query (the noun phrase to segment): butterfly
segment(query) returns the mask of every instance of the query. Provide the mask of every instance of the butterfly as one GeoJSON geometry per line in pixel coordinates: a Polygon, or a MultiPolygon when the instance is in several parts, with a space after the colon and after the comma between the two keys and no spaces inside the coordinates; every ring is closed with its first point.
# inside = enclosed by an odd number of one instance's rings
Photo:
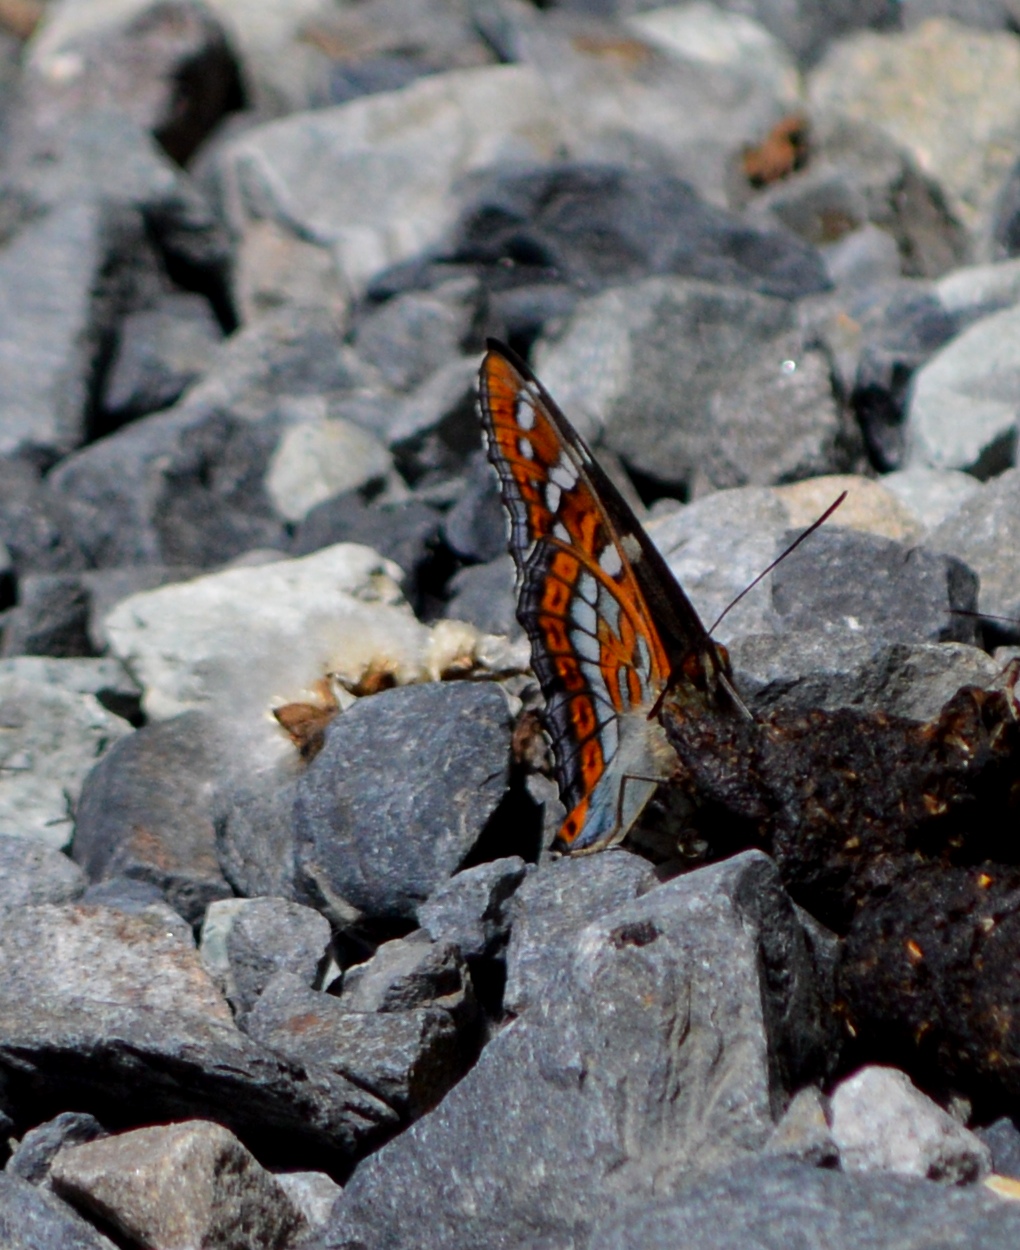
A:
{"type": "Polygon", "coordinates": [[[675,773],[678,762],[655,715],[664,693],[690,704],[747,714],[735,690],[725,649],[713,642],[693,606],[623,498],[537,378],[509,347],[489,338],[479,378],[479,413],[510,524],[509,547],[517,569],[517,615],[531,642],[533,667],[546,701],[545,722],[552,742],[558,785],[567,812],[556,843],[564,852],[595,851],[623,840],[658,787],[675,773]]]}

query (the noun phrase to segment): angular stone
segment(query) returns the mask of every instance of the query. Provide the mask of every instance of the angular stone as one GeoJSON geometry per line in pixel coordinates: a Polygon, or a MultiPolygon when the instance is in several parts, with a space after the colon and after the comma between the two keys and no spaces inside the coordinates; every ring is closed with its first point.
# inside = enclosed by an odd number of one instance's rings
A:
{"type": "Polygon", "coordinates": [[[831,1100],[832,1135],[838,1147],[843,1168],[847,1172],[893,1172],[959,1185],[981,1179],[991,1171],[990,1149],[914,1086],[905,1073],[889,1067],[867,1066],[835,1087],[831,1100]]]}
{"type": "Polygon", "coordinates": [[[336,1199],[342,1191],[340,1186],[325,1173],[313,1171],[297,1172],[275,1172],[275,1179],[288,1196],[293,1204],[302,1214],[310,1231],[316,1232],[325,1227],[336,1199]]]}
{"type": "Polygon", "coordinates": [[[468,566],[455,573],[448,584],[450,596],[446,606],[447,614],[456,619],[468,621],[484,633],[523,637],[523,631],[516,618],[515,573],[511,556],[504,554],[486,564],[468,566]]]}
{"type": "Polygon", "coordinates": [[[6,1172],[37,1185],[42,1183],[48,1176],[53,1159],[65,1145],[73,1146],[105,1136],[107,1132],[94,1116],[81,1112],[64,1112],[53,1119],[26,1132],[5,1167],[6,1172]]]}
{"type": "Polygon", "coordinates": [[[950,516],[965,502],[980,491],[980,484],[969,474],[953,470],[941,470],[919,466],[884,475],[882,485],[896,496],[914,515],[925,530],[933,529],[950,516]]]}
{"type": "Polygon", "coordinates": [[[57,904],[74,901],[84,893],[87,882],[83,871],[64,854],[27,838],[0,836],[0,909],[50,903],[57,904]]]}
{"type": "Polygon", "coordinates": [[[332,1072],[385,1102],[403,1119],[416,1119],[435,1106],[462,1074],[469,1059],[469,1048],[463,1044],[451,1014],[438,1006],[379,1012],[346,1011],[337,998],[308,989],[290,974],[280,973],[274,978],[244,1022],[247,1033],[258,1042],[293,1061],[332,1072]]]}
{"type": "Polygon", "coordinates": [[[527,875],[527,866],[520,857],[514,856],[477,865],[456,874],[437,889],[417,910],[418,921],[434,942],[449,942],[456,945],[465,959],[478,959],[490,956],[504,944],[510,929],[514,894],[527,875]]]}
{"type": "Polygon", "coordinates": [[[87,561],[75,534],[76,514],[59,492],[52,490],[48,479],[44,480],[27,460],[14,457],[0,459],[0,537],[18,573],[41,572],[67,572],[84,569],[87,561]]]}
{"type": "Polygon", "coordinates": [[[348,421],[329,417],[311,417],[287,425],[268,465],[266,480],[267,491],[278,513],[292,523],[302,520],[312,508],[330,498],[364,487],[372,482],[384,479],[392,469],[392,459],[383,444],[369,432],[348,421]]]}
{"type": "Polygon", "coordinates": [[[315,984],[328,956],[331,939],[330,927],[326,919],[310,908],[279,898],[255,898],[251,899],[231,899],[212,903],[207,910],[202,932],[201,951],[204,962],[220,983],[236,1012],[249,1011],[272,977],[279,971],[289,972],[310,988],[315,984]]]}
{"type": "Polygon", "coordinates": [[[218,865],[214,826],[213,790],[217,773],[217,744],[207,715],[195,712],[145,726],[118,743],[86,778],[78,808],[72,854],[93,882],[124,876],[156,885],[170,904],[192,923],[198,923],[211,901],[231,896],[231,891],[218,865]]]}
{"type": "Polygon", "coordinates": [[[1015,1179],[1020,1178],[1020,1131],[1009,1117],[1000,1117],[987,1127],[976,1129],[975,1134],[990,1151],[993,1173],[1015,1179]]]}
{"type": "Polygon", "coordinates": [[[89,656],[94,652],[88,632],[91,603],[87,588],[77,576],[64,574],[29,574],[18,581],[18,604],[4,616],[2,653],[6,658],[21,655],[44,655],[69,658],[89,656]]]}
{"type": "Polygon", "coordinates": [[[530,875],[511,899],[509,910],[511,925],[504,1004],[507,1011],[518,1015],[532,1004],[539,1003],[556,974],[572,959],[577,934],[592,922],[650,891],[657,881],[649,862],[624,850],[614,849],[612,854],[576,859],[564,858],[530,875]]]}
{"type": "Polygon", "coordinates": [[[407,686],[363,699],[328,727],[325,746],[299,781],[295,810],[299,869],[307,886],[335,919],[349,920],[357,915],[410,919],[423,901],[462,864],[502,798],[508,784],[510,717],[504,694],[492,686],[450,683],[407,686]]]}
{"type": "Polygon", "coordinates": [[[65,1147],[54,1162],[51,1177],[55,1192],[102,1217],[123,1235],[138,1244],[164,1246],[216,1245],[224,1250],[275,1250],[294,1245],[306,1230],[304,1218],[277,1181],[226,1128],[200,1119],[182,1123],[138,1129],[86,1144],[65,1147]]]}
{"type": "Polygon", "coordinates": [[[838,1167],[840,1153],[831,1133],[826,1113],[826,1101],[817,1087],[809,1085],[796,1094],[762,1150],[762,1154],[783,1156],[816,1167],[838,1167]]]}
{"type": "Polygon", "coordinates": [[[418,930],[404,938],[382,943],[371,958],[346,970],[339,1002],[344,1009],[355,1012],[382,1012],[403,1011],[425,1006],[440,1005],[449,1010],[457,1009],[463,1002],[468,981],[462,953],[449,941],[433,942],[423,930],[418,930]]]}
{"type": "Polygon", "coordinates": [[[799,924],[767,858],[751,852],[671,882],[610,912],[573,939],[571,963],[524,1015],[489,1042],[478,1063],[434,1111],[358,1168],[334,1211],[325,1239],[328,1246],[397,1244],[407,1227],[426,1227],[435,1250],[533,1242],[582,1245],[599,1214],[623,1199],[675,1192],[691,1175],[753,1152],[765,1142],[790,1087],[818,1060],[817,1001],[799,924]],[[454,1170],[461,1181],[453,1190],[441,1180],[454,1170]],[[785,975],[774,979],[765,969],[781,967],[785,975]]]}

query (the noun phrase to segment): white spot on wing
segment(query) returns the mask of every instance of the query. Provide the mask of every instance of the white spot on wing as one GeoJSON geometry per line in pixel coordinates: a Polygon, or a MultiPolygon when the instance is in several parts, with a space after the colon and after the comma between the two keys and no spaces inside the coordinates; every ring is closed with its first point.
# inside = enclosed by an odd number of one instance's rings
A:
{"type": "Polygon", "coordinates": [[[615,544],[611,543],[604,548],[599,557],[599,565],[609,577],[614,577],[619,574],[622,568],[622,560],[615,544]]]}
{"type": "Polygon", "coordinates": [[[558,510],[562,493],[560,488],[555,482],[549,481],[546,486],[545,491],[545,500],[547,508],[552,514],[558,510]]]}
{"type": "Polygon", "coordinates": [[[571,603],[570,610],[571,618],[578,628],[583,630],[593,637],[597,634],[597,616],[594,606],[575,594],[571,603]]]}
{"type": "Polygon", "coordinates": [[[535,413],[532,399],[525,393],[518,398],[515,411],[516,420],[518,425],[522,430],[529,431],[533,429],[535,424],[535,413]]]}
{"type": "Polygon", "coordinates": [[[577,584],[577,592],[578,596],[593,607],[598,603],[598,586],[594,577],[588,573],[583,573],[577,584]]]}
{"type": "Polygon", "coordinates": [[[570,535],[562,521],[557,521],[551,531],[552,536],[567,545],[571,545],[572,541],[570,535]]]}
{"type": "Polygon", "coordinates": [[[534,449],[530,440],[523,436],[518,439],[518,449],[520,453],[526,460],[534,460],[534,449]]]}
{"type": "Polygon", "coordinates": [[[634,535],[630,534],[622,535],[621,543],[624,553],[631,562],[634,563],[640,560],[642,555],[640,544],[634,535]]]}
{"type": "Polygon", "coordinates": [[[570,640],[578,656],[585,660],[597,663],[600,656],[600,648],[598,640],[580,628],[571,631],[570,640]]]}
{"type": "Polygon", "coordinates": [[[550,480],[566,491],[572,490],[578,480],[578,475],[574,467],[562,454],[560,458],[550,471],[549,476],[550,480]]]}

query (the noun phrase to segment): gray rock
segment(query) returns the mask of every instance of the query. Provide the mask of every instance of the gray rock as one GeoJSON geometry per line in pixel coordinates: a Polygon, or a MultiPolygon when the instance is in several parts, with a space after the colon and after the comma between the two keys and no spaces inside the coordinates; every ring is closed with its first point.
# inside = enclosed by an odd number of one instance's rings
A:
{"type": "Polygon", "coordinates": [[[379,1012],[349,1012],[336,998],[308,989],[290,974],[280,973],[275,977],[245,1020],[245,1030],[257,1041],[294,1062],[328,1070],[378,1098],[405,1120],[416,1119],[435,1106],[465,1071],[470,1055],[451,1014],[438,1006],[379,1012]]]}
{"type": "Polygon", "coordinates": [[[282,898],[255,898],[214,902],[208,907],[202,933],[201,949],[206,966],[221,974],[225,992],[236,1013],[249,1011],[272,977],[279,971],[289,972],[310,988],[316,984],[329,955],[331,932],[328,922],[314,910],[282,898]],[[226,966],[221,969],[211,950],[214,930],[219,934],[216,946],[221,946],[226,966]]]}
{"type": "Polygon", "coordinates": [[[59,492],[51,489],[49,481],[40,479],[38,472],[26,458],[2,458],[0,462],[0,537],[18,573],[79,571],[86,566],[86,558],[75,535],[76,513],[59,492]]]}
{"type": "Polygon", "coordinates": [[[964,470],[981,479],[992,477],[1014,462],[1019,407],[1015,398],[1020,375],[1014,356],[1015,339],[1020,330],[1020,308],[1009,308],[978,320],[946,346],[917,373],[908,409],[906,435],[906,467],[922,466],[964,470]]]}
{"type": "Polygon", "coordinates": [[[418,922],[434,942],[453,942],[466,960],[489,957],[506,941],[510,928],[510,913],[515,892],[525,879],[527,867],[521,857],[513,856],[472,867],[456,874],[436,890],[417,910],[418,922]]]}
{"type": "Polygon", "coordinates": [[[771,604],[785,628],[794,632],[807,629],[857,634],[890,642],[974,641],[976,631],[973,618],[954,611],[974,612],[977,606],[977,576],[959,559],[939,555],[930,547],[911,547],[874,535],[827,525],[777,566],[771,577],[771,604]]]}
{"type": "Polygon", "coordinates": [[[18,580],[18,604],[3,616],[3,657],[26,655],[43,655],[61,657],[84,657],[93,653],[89,630],[91,604],[89,592],[78,576],[65,574],[30,574],[18,580]]]}
{"type": "Polygon", "coordinates": [[[129,314],[120,325],[117,346],[104,387],[102,404],[105,413],[117,424],[171,406],[187,387],[204,373],[212,364],[222,332],[206,300],[195,294],[176,294],[166,298],[156,307],[129,314]]]}
{"type": "Polygon", "coordinates": [[[40,845],[26,838],[0,836],[0,909],[38,904],[72,902],[84,893],[87,882],[83,871],[65,855],[50,847],[40,845]]]}
{"type": "Polygon", "coordinates": [[[832,1136],[838,1145],[842,1167],[847,1172],[889,1171],[952,1184],[961,1184],[980,1180],[991,1171],[991,1155],[988,1147],[913,1085],[906,1074],[891,1067],[867,1066],[836,1086],[831,1099],[832,1136]]]}
{"type": "Polygon", "coordinates": [[[418,930],[404,938],[382,943],[369,960],[348,968],[344,974],[342,993],[338,1001],[343,1009],[355,1012],[383,1012],[404,1011],[426,1006],[439,1005],[448,1010],[458,1010],[463,1006],[469,982],[462,953],[449,941],[432,941],[424,930],[418,930]]]}
{"type": "Polygon", "coordinates": [[[75,1145],[95,1140],[106,1135],[106,1131],[94,1116],[83,1112],[64,1112],[53,1119],[26,1132],[5,1167],[6,1172],[37,1185],[42,1183],[49,1174],[51,1164],[57,1153],[66,1145],[75,1145]]]}
{"type": "Polygon", "coordinates": [[[900,0],[901,21],[906,29],[915,26],[934,17],[950,17],[963,24],[975,29],[998,30],[1011,29],[1015,18],[1015,11],[1008,0],[900,0]]]}
{"type": "Polygon", "coordinates": [[[507,1011],[518,1014],[541,1001],[554,976],[572,960],[576,936],[592,921],[610,913],[652,889],[658,880],[647,860],[615,847],[611,854],[582,858],[563,858],[531,874],[513,896],[509,910],[511,925],[504,1004],[507,1011]]]}
{"type": "Polygon", "coordinates": [[[977,1128],[974,1133],[990,1152],[993,1173],[1020,1180],[1020,1131],[1009,1117],[1001,1117],[985,1128],[977,1128]]]}
{"type": "Polygon", "coordinates": [[[472,357],[449,360],[418,387],[403,398],[395,411],[387,433],[398,469],[411,481],[430,471],[454,472],[461,469],[465,447],[477,447],[477,419],[474,399],[478,359],[472,357]]]}
{"type": "Polygon", "coordinates": [[[925,529],[933,529],[950,516],[965,502],[980,491],[980,484],[969,474],[954,470],[941,470],[919,466],[890,473],[881,478],[882,484],[913,512],[925,529]]]}
{"type": "Polygon", "coordinates": [[[530,1244],[582,1246],[598,1215],[622,1201],[673,1193],[689,1175],[746,1155],[764,1144],[791,1085],[817,1058],[817,1003],[798,922],[768,860],[750,852],[666,884],[591,924],[572,944],[572,963],[529,1010],[488,1044],[478,1063],[436,1110],[358,1168],[334,1211],[325,1239],[327,1246],[398,1245],[408,1227],[426,1227],[435,1250],[530,1244]],[[788,972],[778,980],[765,971],[782,966],[788,972]],[[456,1188],[444,1183],[453,1170],[460,1179],[456,1188]]]}
{"type": "Polygon", "coordinates": [[[249,1151],[224,1126],[193,1119],[184,1123],[142,1128],[85,1144],[65,1147],[53,1163],[51,1179],[55,1192],[107,1220],[119,1233],[137,1244],[166,1246],[213,1245],[228,1250],[280,1250],[295,1245],[307,1228],[302,1214],[273,1175],[262,1168],[249,1151]]]}
{"type": "Polygon", "coordinates": [[[454,618],[468,621],[484,633],[521,637],[523,632],[516,617],[515,572],[511,557],[505,553],[496,559],[485,564],[468,566],[455,573],[448,584],[450,596],[446,606],[446,614],[454,618]]]}
{"type": "Polygon", "coordinates": [[[334,920],[349,920],[356,915],[411,919],[422,902],[461,865],[501,800],[508,783],[510,718],[504,695],[492,685],[451,684],[407,686],[362,700],[329,726],[325,746],[299,781],[295,810],[299,870],[305,883],[334,920]]]}
{"type": "Polygon", "coordinates": [[[232,893],[218,866],[213,819],[218,752],[207,717],[197,712],[145,726],[119,743],[87,777],[78,807],[72,855],[93,882],[125,875],[157,885],[168,902],[192,923],[200,921],[209,903],[232,893]]]}
{"type": "Polygon", "coordinates": [[[484,452],[479,450],[469,459],[466,489],[445,517],[442,529],[444,540],[458,556],[468,561],[487,562],[505,553],[507,548],[507,533],[497,480],[489,465],[484,452]]]}
{"type": "Polygon", "coordinates": [[[869,222],[854,229],[834,242],[820,247],[831,282],[838,288],[849,289],[873,288],[896,279],[901,275],[901,261],[896,241],[891,233],[869,222]]]}
{"type": "Polygon", "coordinates": [[[114,309],[100,278],[119,251],[130,250],[131,242],[117,236],[121,223],[98,204],[71,201],[26,226],[0,252],[0,413],[0,452],[7,454],[27,445],[69,451],[85,438],[88,397],[101,339],[112,330],[114,309]]]}
{"type": "Polygon", "coordinates": [[[234,1027],[227,1004],[207,974],[193,945],[157,915],[132,915],[106,908],[71,905],[60,907],[33,907],[7,912],[0,938],[0,1072],[9,1079],[20,1121],[29,1120],[42,1099],[91,1111],[103,1122],[144,1122],[214,1115],[267,1160],[299,1161],[316,1155],[322,1166],[341,1168],[388,1131],[397,1118],[378,1100],[326,1069],[289,1062],[253,1043],[234,1027]]]}
{"type": "Polygon", "coordinates": [[[692,1185],[678,1198],[631,1206],[596,1230],[589,1244],[591,1250],[672,1250],[679,1245],[695,1245],[706,1250],[785,1250],[791,1245],[825,1246],[827,1250],[892,1250],[907,1247],[936,1247],[959,1250],[980,1245],[983,1250],[1009,1250],[1020,1232],[1020,1213],[1012,1203],[1002,1201],[980,1188],[955,1189],[908,1177],[847,1175],[786,1160],[763,1160],[749,1164],[742,1162],[692,1185]]]}
{"type": "Polygon", "coordinates": [[[351,421],[329,415],[327,405],[323,402],[318,404],[290,405],[284,426],[266,471],[266,489],[277,513],[292,523],[301,521],[312,508],[335,496],[383,483],[392,470],[392,460],[387,450],[375,435],[351,421]]]}
{"type": "Polygon", "coordinates": [[[69,1206],[50,1193],[14,1176],[0,1173],[0,1239],[8,1250],[114,1250],[113,1244],[69,1206]]]}
{"type": "Polygon", "coordinates": [[[14,669],[0,676],[0,722],[4,727],[0,758],[3,780],[0,786],[0,834],[28,837],[59,850],[71,840],[74,809],[86,775],[109,748],[132,730],[126,722],[106,710],[93,695],[63,688],[14,669]]]}
{"type": "Polygon", "coordinates": [[[766,1155],[778,1155],[815,1167],[833,1167],[839,1164],[839,1151],[831,1132],[826,1114],[827,1101],[816,1086],[808,1086],[796,1094],[761,1151],[766,1155]]]}
{"type": "Polygon", "coordinates": [[[253,785],[253,777],[241,777],[234,783],[225,785],[220,795],[215,823],[216,851],[221,870],[234,889],[244,897],[275,896],[298,901],[295,874],[294,802],[297,790],[297,779],[287,775],[260,774],[258,785],[253,785]]]}
{"type": "Polygon", "coordinates": [[[93,695],[109,710],[126,719],[137,714],[141,690],[122,664],[112,658],[71,658],[20,656],[0,660],[0,677],[14,676],[75,692],[93,695]]]}
{"type": "MultiPolygon", "coordinates": [[[[580,304],[555,344],[546,345],[537,356],[538,371],[550,393],[583,435],[601,430],[600,441],[667,493],[683,495],[690,490],[701,458],[713,447],[713,406],[717,393],[730,387],[743,372],[747,357],[766,350],[766,345],[791,328],[791,309],[785,301],[728,286],[680,278],[652,278],[625,287],[613,288],[580,304]],[[699,345],[707,335],[714,347],[708,360],[699,345]]],[[[772,379],[773,386],[787,387],[779,358],[772,379]]]]}
{"type": "Polygon", "coordinates": [[[926,537],[925,544],[932,551],[945,552],[971,567],[980,579],[979,604],[981,612],[1014,620],[1020,617],[1020,593],[1016,580],[1015,555],[1020,543],[1020,469],[1011,469],[985,485],[981,491],[966,501],[926,537]]]}
{"type": "Polygon", "coordinates": [[[905,33],[859,33],[834,45],[808,78],[808,97],[812,115],[841,117],[875,127],[911,155],[939,185],[952,212],[968,232],[977,258],[986,259],[994,201],[1019,152],[1014,119],[1020,116],[1020,52],[1011,33],[988,33],[970,30],[948,19],[935,19],[905,33]]]}
{"type": "Polygon", "coordinates": [[[951,314],[969,321],[981,316],[1015,305],[1020,299],[1020,259],[1008,259],[993,263],[957,267],[936,282],[936,290],[943,307],[951,314]]]}

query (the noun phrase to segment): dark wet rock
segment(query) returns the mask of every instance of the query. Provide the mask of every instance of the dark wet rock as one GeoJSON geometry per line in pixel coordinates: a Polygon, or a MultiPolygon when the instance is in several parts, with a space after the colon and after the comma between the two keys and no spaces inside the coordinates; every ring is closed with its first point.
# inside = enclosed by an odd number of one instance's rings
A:
{"type": "Polygon", "coordinates": [[[977,610],[977,576],[959,559],[947,558],[926,547],[910,548],[893,540],[829,525],[779,564],[772,576],[771,601],[785,628],[793,632],[805,629],[859,633],[876,640],[905,643],[951,641],[973,642],[976,634],[975,618],[962,614],[977,610]]]}
{"type": "Polygon", "coordinates": [[[104,384],[102,406],[109,422],[116,424],[171,406],[188,386],[203,374],[212,364],[222,333],[207,301],[197,295],[178,294],[167,298],[159,306],[130,314],[119,326],[117,347],[104,384]]]}
{"type": "Polygon", "coordinates": [[[490,956],[505,943],[510,930],[512,901],[528,870],[521,857],[515,856],[478,865],[456,874],[433,892],[429,899],[418,908],[417,919],[434,942],[455,944],[465,959],[478,959],[490,956]]]}
{"type": "Polygon", "coordinates": [[[87,778],[77,812],[73,856],[93,881],[128,876],[157,885],[171,905],[192,923],[199,921],[210,901],[232,895],[217,861],[213,817],[213,792],[217,755],[206,718],[199,713],[186,713],[171,720],[148,725],[123,740],[87,778]]]}
{"type": "Polygon", "coordinates": [[[510,717],[503,694],[493,686],[455,684],[407,686],[363,699],[329,726],[324,747],[299,782],[295,808],[299,871],[306,887],[336,921],[349,920],[358,915],[411,919],[419,903],[461,866],[499,804],[508,783],[510,717]]]}
{"type": "Polygon", "coordinates": [[[783,1250],[797,1239],[833,1250],[888,1250],[894,1246],[943,1246],[954,1250],[979,1245],[990,1250],[1008,1250],[1020,1232],[1020,1211],[978,1187],[958,1189],[915,1178],[848,1175],[784,1160],[762,1160],[735,1164],[713,1176],[696,1181],[676,1197],[628,1207],[598,1228],[589,1243],[591,1250],[669,1250],[684,1242],[711,1250],[735,1250],[753,1244],[764,1250],[783,1250]]]}
{"type": "Polygon", "coordinates": [[[5,1167],[6,1172],[37,1185],[44,1181],[48,1174],[54,1157],[66,1145],[71,1146],[95,1140],[106,1135],[106,1131],[94,1116],[81,1112],[64,1112],[48,1122],[37,1126],[26,1132],[5,1167]]]}
{"type": "Polygon", "coordinates": [[[84,893],[87,881],[80,867],[60,851],[36,843],[26,838],[2,836],[0,840],[0,908],[74,901],[84,893]]]}
{"type": "Polygon", "coordinates": [[[9,1079],[15,1120],[30,1125],[71,1105],[90,1112],[111,1130],[161,1120],[210,1115],[234,1131],[266,1160],[286,1158],[291,1166],[313,1156],[331,1168],[348,1166],[355,1154],[383,1136],[395,1118],[380,1102],[329,1071],[283,1060],[244,1037],[231,1022],[229,1008],[203,968],[196,948],[157,916],[132,916],[109,908],[69,905],[26,908],[8,913],[0,939],[0,1069],[9,1079]],[[55,948],[64,953],[60,960],[51,958],[55,948]]]}
{"type": "Polygon", "coordinates": [[[80,657],[94,655],[94,650],[89,634],[91,599],[87,588],[78,576],[64,574],[30,574],[19,580],[17,605],[4,615],[2,653],[6,657],[22,655],[41,655],[61,657],[80,657]]]}
{"type": "Polygon", "coordinates": [[[646,860],[619,849],[610,854],[584,859],[562,859],[531,875],[514,895],[510,903],[511,935],[507,956],[506,1009],[516,1014],[540,1001],[552,979],[572,958],[574,937],[590,923],[649,891],[656,883],[654,872],[646,860]]]}
{"type": "Polygon", "coordinates": [[[286,971],[310,987],[316,984],[328,958],[331,939],[330,926],[323,916],[311,909],[282,898],[228,899],[212,903],[207,910],[202,932],[201,951],[206,965],[217,977],[236,1012],[248,1012],[276,972],[286,971]]]}
{"type": "Polygon", "coordinates": [[[221,1125],[195,1119],[183,1123],[142,1128],[62,1150],[51,1173],[54,1190],[86,1211],[91,1211],[138,1245],[205,1245],[238,1246],[286,1248],[296,1245],[306,1230],[302,1216],[273,1175],[265,1170],[235,1136],[221,1125]]]}
{"type": "Polygon", "coordinates": [[[509,554],[504,554],[486,564],[468,566],[455,573],[448,585],[449,596],[444,615],[467,621],[485,633],[519,636],[523,633],[516,617],[515,574],[513,563],[509,554]]]}
{"type": "Polygon", "coordinates": [[[345,1011],[339,999],[309,989],[287,973],[275,977],[245,1020],[246,1031],[261,1044],[297,1063],[303,1063],[334,1073],[380,1099],[404,1119],[416,1119],[436,1105],[463,1072],[470,1058],[451,1013],[437,1007],[378,1012],[345,1011]]]}
{"type": "Polygon", "coordinates": [[[411,1223],[429,1228],[431,1246],[464,1248],[545,1239],[551,1243],[580,1246],[599,1215],[625,1198],[674,1191],[688,1175],[755,1151],[766,1140],[792,1081],[818,1061],[820,1004],[815,996],[799,925],[768,860],[754,853],[671,882],[609,913],[573,941],[570,963],[527,1012],[489,1043],[477,1064],[435,1111],[358,1168],[333,1213],[325,1241],[330,1247],[395,1244],[411,1223]],[[799,971],[775,980],[765,969],[781,967],[799,971]],[[453,1168],[462,1180],[456,1191],[443,1182],[453,1168]],[[476,1199],[467,1209],[459,1198],[466,1185],[476,1199]],[[549,1158],[571,1161],[569,1166],[549,1168],[549,1158]]]}
{"type": "MultiPolygon", "coordinates": [[[[704,833],[716,855],[749,842],[766,847],[775,858],[791,896],[823,924],[844,934],[852,921],[871,927],[879,923],[864,902],[924,866],[938,874],[944,859],[973,864],[988,860],[1011,863],[1015,858],[1009,835],[1020,730],[1010,701],[1002,691],[964,687],[945,706],[936,720],[925,723],[850,709],[777,712],[760,723],[704,709],[693,715],[678,695],[666,696],[661,719],[683,766],[682,783],[705,807],[704,833]]],[[[902,953],[894,942],[889,947],[890,975],[902,971],[902,953]]],[[[885,902],[894,917],[903,905],[898,886],[885,902]]]]}
{"type": "Polygon", "coordinates": [[[88,1250],[114,1250],[112,1243],[68,1205],[51,1193],[17,1177],[0,1173],[0,1238],[9,1250],[88,1250]]]}
{"type": "Polygon", "coordinates": [[[992,1169],[994,1173],[1020,1180],[1020,1130],[1010,1118],[1003,1116],[984,1128],[975,1129],[975,1134],[988,1148],[991,1154],[992,1169]]]}

